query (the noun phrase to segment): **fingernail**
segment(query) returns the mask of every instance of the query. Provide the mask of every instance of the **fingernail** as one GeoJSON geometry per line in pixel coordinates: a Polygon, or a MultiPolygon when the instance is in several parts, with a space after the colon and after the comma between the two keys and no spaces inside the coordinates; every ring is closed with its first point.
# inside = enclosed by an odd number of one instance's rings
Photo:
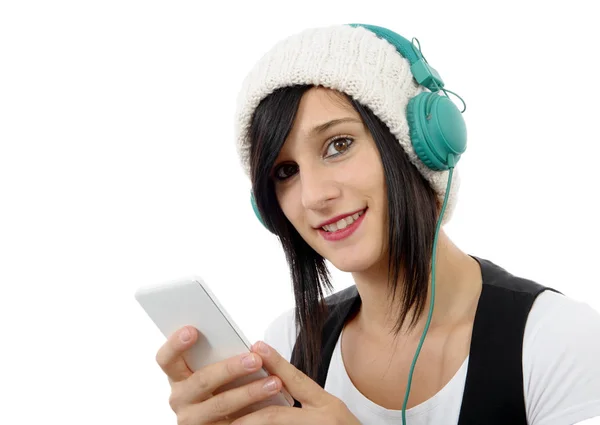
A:
{"type": "Polygon", "coordinates": [[[180,333],[180,338],[181,342],[186,343],[191,340],[191,335],[190,331],[186,328],[180,333]]]}
{"type": "Polygon", "coordinates": [[[277,383],[275,379],[276,378],[271,378],[265,383],[263,388],[268,392],[272,392],[276,390],[277,388],[277,383]]]}
{"type": "Polygon", "coordinates": [[[262,355],[267,355],[269,354],[269,350],[268,346],[264,343],[263,342],[259,342],[257,346],[257,348],[258,352],[262,355]]]}
{"type": "Polygon", "coordinates": [[[245,354],[242,358],[242,363],[246,369],[252,369],[254,368],[256,364],[256,360],[254,356],[251,354],[245,354]]]}

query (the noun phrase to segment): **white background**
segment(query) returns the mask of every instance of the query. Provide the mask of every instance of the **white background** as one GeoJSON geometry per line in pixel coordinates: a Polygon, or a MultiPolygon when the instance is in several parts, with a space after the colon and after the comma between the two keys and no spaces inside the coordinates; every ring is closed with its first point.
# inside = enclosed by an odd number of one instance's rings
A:
{"type": "MultiPolygon", "coordinates": [[[[408,38],[418,37],[427,60],[442,74],[447,87],[465,98],[469,146],[459,165],[463,181],[456,213],[445,230],[466,252],[487,258],[513,272],[559,290],[600,310],[598,267],[599,114],[598,89],[600,33],[591,1],[446,2],[396,1],[266,1],[231,2],[106,0],[102,1],[5,1],[0,4],[0,315],[0,424],[159,424],[176,423],[168,404],[169,385],[153,359],[164,338],[133,299],[137,287],[194,274],[203,276],[250,340],[257,341],[272,318],[293,305],[287,265],[277,241],[254,218],[249,201],[249,184],[239,166],[232,140],[236,92],[251,65],[280,38],[312,26],[359,22],[387,26],[408,38]]],[[[352,284],[349,276],[334,272],[336,289],[352,284]]]]}

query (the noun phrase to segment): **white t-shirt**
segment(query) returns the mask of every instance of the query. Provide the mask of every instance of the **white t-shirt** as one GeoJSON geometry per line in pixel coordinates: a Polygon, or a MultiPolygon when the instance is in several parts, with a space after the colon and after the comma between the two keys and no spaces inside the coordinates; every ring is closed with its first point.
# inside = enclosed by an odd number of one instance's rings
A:
{"type": "MultiPolygon", "coordinates": [[[[526,324],[523,346],[523,380],[527,420],[530,425],[570,425],[592,418],[597,418],[600,424],[600,314],[588,305],[552,291],[546,291],[538,296],[532,307],[526,324]]],[[[333,353],[324,389],[343,401],[360,422],[366,425],[396,425],[402,423],[400,410],[390,410],[375,404],[356,389],[345,370],[340,348],[341,334],[333,353]]],[[[468,367],[468,357],[451,380],[434,396],[422,403],[406,410],[407,425],[457,424],[459,416],[468,367]]],[[[265,334],[265,340],[289,361],[296,339],[294,312],[292,308],[272,321],[265,334]]],[[[594,420],[585,423],[598,423],[594,420]]]]}

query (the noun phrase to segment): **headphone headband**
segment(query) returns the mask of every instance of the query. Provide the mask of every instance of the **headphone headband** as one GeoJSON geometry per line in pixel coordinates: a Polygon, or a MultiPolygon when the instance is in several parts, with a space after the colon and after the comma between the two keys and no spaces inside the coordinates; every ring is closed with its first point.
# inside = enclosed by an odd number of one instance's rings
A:
{"type": "Polygon", "coordinates": [[[418,49],[415,48],[414,44],[398,34],[386,28],[365,24],[348,24],[352,27],[362,27],[372,32],[376,35],[392,44],[403,57],[408,60],[411,66],[411,72],[416,81],[421,85],[433,92],[437,91],[444,87],[444,83],[439,74],[434,68],[429,65],[420,50],[420,45],[417,39],[418,49]]]}

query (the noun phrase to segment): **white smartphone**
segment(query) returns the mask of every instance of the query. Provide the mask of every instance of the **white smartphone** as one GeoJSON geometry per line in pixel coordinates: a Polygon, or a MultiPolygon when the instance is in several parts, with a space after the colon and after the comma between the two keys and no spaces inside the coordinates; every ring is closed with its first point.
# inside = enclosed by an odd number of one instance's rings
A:
{"type": "MultiPolygon", "coordinates": [[[[250,351],[251,345],[201,277],[194,276],[155,285],[144,286],[136,291],[134,297],[167,339],[175,332],[185,326],[193,326],[200,332],[199,339],[184,355],[184,359],[191,370],[196,371],[207,365],[225,360],[231,357],[250,351]]],[[[270,398],[254,404],[240,411],[240,416],[271,405],[292,406],[287,400],[294,400],[285,389],[270,398]]],[[[255,380],[270,376],[266,370],[262,368],[256,372],[238,379],[219,388],[218,393],[247,384],[255,380]]]]}

